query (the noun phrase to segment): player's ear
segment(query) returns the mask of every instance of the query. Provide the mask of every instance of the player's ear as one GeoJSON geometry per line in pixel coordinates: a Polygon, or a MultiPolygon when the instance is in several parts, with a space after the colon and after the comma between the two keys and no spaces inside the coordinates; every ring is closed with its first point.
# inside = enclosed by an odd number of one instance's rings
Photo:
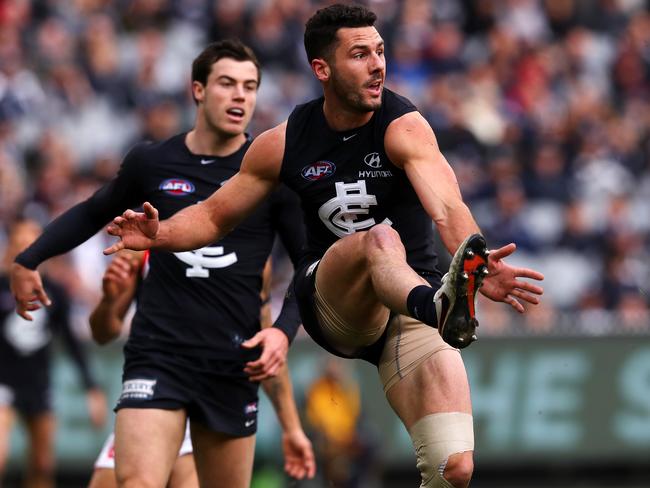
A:
{"type": "Polygon", "coordinates": [[[322,82],[328,81],[331,73],[329,65],[324,59],[320,58],[316,58],[312,60],[311,65],[313,71],[318,80],[322,82]]]}
{"type": "Polygon", "coordinates": [[[205,90],[205,88],[203,84],[198,81],[193,81],[192,84],[192,92],[194,100],[198,103],[199,102],[203,101],[205,90]]]}

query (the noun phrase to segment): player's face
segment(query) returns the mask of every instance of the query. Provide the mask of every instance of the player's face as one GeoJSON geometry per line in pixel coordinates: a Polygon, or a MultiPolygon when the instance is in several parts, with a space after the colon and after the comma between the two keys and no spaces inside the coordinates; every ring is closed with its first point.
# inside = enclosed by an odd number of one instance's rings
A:
{"type": "Polygon", "coordinates": [[[331,86],[336,96],[350,108],[356,111],[365,112],[377,110],[381,105],[381,98],[386,72],[386,66],[384,54],[384,41],[374,27],[364,27],[360,28],[340,28],[337,33],[339,42],[330,63],[331,73],[330,78],[331,86]]]}
{"type": "Polygon", "coordinates": [[[258,87],[258,70],[252,61],[239,61],[229,58],[222,58],[213,64],[206,86],[194,81],[194,93],[208,125],[214,130],[220,133],[233,136],[242,134],[251,120],[255,107],[258,87]]]}

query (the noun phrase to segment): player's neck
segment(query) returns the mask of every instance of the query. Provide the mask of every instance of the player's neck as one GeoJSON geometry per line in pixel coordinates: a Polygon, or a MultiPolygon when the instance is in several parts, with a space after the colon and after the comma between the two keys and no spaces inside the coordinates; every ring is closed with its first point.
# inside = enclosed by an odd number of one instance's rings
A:
{"type": "Polygon", "coordinates": [[[223,157],[231,155],[239,149],[246,141],[246,135],[243,133],[237,135],[221,134],[205,128],[195,127],[185,136],[185,143],[191,153],[199,155],[205,155],[223,157]]]}
{"type": "Polygon", "coordinates": [[[372,118],[374,111],[363,112],[353,111],[341,104],[336,97],[325,97],[323,108],[324,115],[328,125],[333,131],[346,131],[360,127],[366,124],[372,118]]]}

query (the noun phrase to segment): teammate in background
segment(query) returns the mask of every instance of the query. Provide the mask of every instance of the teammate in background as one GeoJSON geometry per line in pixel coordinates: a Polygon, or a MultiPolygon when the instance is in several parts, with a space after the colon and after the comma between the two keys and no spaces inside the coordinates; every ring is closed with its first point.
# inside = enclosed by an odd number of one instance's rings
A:
{"type": "Polygon", "coordinates": [[[55,416],[52,410],[50,384],[51,358],[51,346],[54,336],[60,335],[80,372],[86,392],[88,409],[91,421],[95,427],[100,427],[106,422],[107,410],[104,394],[97,388],[89,370],[81,345],[71,329],[69,313],[69,299],[66,292],[61,286],[45,277],[44,285],[48,292],[56,301],[56,305],[34,314],[34,320],[29,323],[12,313],[15,306],[9,290],[9,280],[6,272],[17,254],[29,245],[40,234],[40,227],[34,221],[22,220],[11,224],[8,241],[1,264],[0,279],[0,486],[9,452],[9,439],[16,414],[20,415],[26,424],[29,447],[25,487],[45,487],[54,486],[55,465],[54,452],[55,416]]]}
{"type": "MultiPolygon", "coordinates": [[[[137,295],[137,289],[146,268],[146,258],[143,252],[122,251],[108,266],[102,280],[103,295],[101,300],[92,312],[89,320],[94,340],[100,344],[105,344],[117,338],[122,331],[125,316],[131,304],[137,295]]],[[[177,458],[173,466],[167,486],[171,488],[192,488],[198,485],[188,424],[185,437],[177,458]]],[[[114,449],[114,434],[110,434],[96,461],[89,488],[112,488],[117,486],[115,474],[114,449]]],[[[283,394],[274,402],[274,406],[296,412],[288,370],[286,364],[277,376],[263,381],[262,385],[270,398],[276,398],[271,388],[279,388],[283,394]]],[[[264,268],[262,289],[261,328],[272,327],[271,309],[269,300],[272,268],[270,258],[264,268]]],[[[299,477],[301,466],[301,454],[297,456],[292,447],[291,432],[283,433],[283,448],[285,459],[285,469],[290,476],[299,477]]],[[[286,422],[279,416],[283,429],[302,429],[300,425],[294,426],[286,422]]],[[[313,456],[308,451],[306,456],[313,456]]]]}
{"type": "MultiPolygon", "coordinates": [[[[118,337],[122,330],[125,316],[137,292],[144,268],[145,253],[125,251],[114,258],[105,271],[102,281],[103,296],[91,313],[89,320],[93,339],[102,346],[118,337]]],[[[194,464],[191,441],[188,426],[177,458],[173,466],[167,486],[171,488],[191,488],[198,487],[198,481],[194,464]]],[[[117,486],[115,474],[114,447],[114,435],[112,432],[104,445],[95,463],[93,473],[88,488],[112,488],[117,486]]]]}
{"type": "MultiPolygon", "coordinates": [[[[462,199],[456,177],[440,151],[432,128],[408,100],[384,87],[386,72],[383,40],[375,28],[376,15],[363,7],[335,4],[316,12],[305,25],[305,48],[313,72],[323,87],[324,96],[295,108],[287,121],[257,137],[246,154],[239,173],[209,198],[159,223],[156,207],[145,202],[143,214],[128,209],[107,228],[109,233],[121,239],[104,251],[108,254],[124,248],[182,250],[196,248],[223,237],[240,223],[281,181],[300,195],[307,231],[308,251],[293,278],[304,327],[324,349],[343,357],[364,359],[376,364],[389,402],[406,427],[414,443],[423,487],[467,487],[473,471],[473,428],[469,387],[464,365],[458,350],[476,339],[475,297],[479,290],[491,300],[503,302],[524,313],[523,302],[537,304],[543,288],[519,278],[544,279],[542,274],[530,269],[512,267],[503,260],[517,248],[512,243],[489,253],[475,221],[462,199]],[[432,220],[453,257],[448,274],[441,278],[434,250],[432,220]]],[[[259,363],[259,371],[271,370],[273,363],[259,363]]],[[[286,342],[277,349],[284,355],[286,342]]]]}
{"type": "MultiPolygon", "coordinates": [[[[277,233],[295,264],[305,241],[297,197],[285,188],[279,189],[228,238],[189,253],[150,252],[149,269],[138,296],[138,304],[124,353],[123,390],[116,407],[115,444],[116,478],[119,486],[166,486],[184,436],[186,420],[189,416],[196,468],[201,486],[249,487],[251,477],[257,424],[258,382],[278,373],[284,364],[289,337],[293,337],[300,322],[295,296],[289,296],[274,326],[260,330],[262,272],[277,233]]],[[[197,106],[194,129],[161,142],[138,144],[128,153],[115,179],[50,224],[40,239],[17,257],[12,269],[12,290],[17,299],[17,312],[26,318],[49,299],[42,288],[36,267],[46,258],[70,250],[96,233],[118,210],[135,207],[148,200],[154,201],[165,217],[208,197],[239,170],[242,159],[252,140],[244,131],[253,114],[261,72],[253,51],[238,41],[222,41],[209,45],[192,63],[192,94],[197,106]]],[[[301,429],[295,408],[278,408],[287,393],[282,384],[276,384],[269,393],[284,426],[288,472],[296,478],[312,477],[315,470],[311,445],[301,429]]]]}

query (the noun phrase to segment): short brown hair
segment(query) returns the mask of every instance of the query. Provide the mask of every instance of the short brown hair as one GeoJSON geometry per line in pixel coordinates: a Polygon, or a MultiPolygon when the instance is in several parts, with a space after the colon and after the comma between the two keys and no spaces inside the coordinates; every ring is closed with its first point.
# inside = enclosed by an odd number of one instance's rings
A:
{"type": "Polygon", "coordinates": [[[355,5],[334,4],[325,8],[320,9],[307,21],[304,36],[304,44],[309,64],[315,58],[327,58],[336,46],[338,29],[345,27],[368,27],[373,26],[377,18],[375,13],[363,6],[355,5]]]}

